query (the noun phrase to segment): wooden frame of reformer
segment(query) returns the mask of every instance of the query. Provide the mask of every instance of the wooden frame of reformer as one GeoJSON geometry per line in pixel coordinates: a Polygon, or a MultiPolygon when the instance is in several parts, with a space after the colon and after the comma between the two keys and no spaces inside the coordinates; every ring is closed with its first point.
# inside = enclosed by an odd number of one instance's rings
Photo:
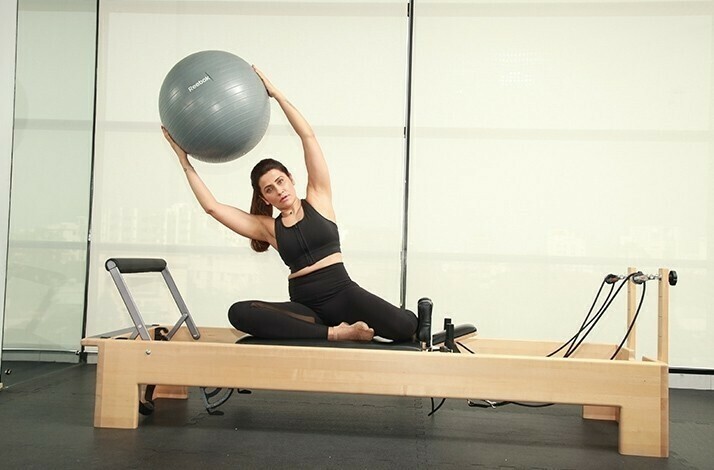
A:
{"type": "MultiPolygon", "coordinates": [[[[568,358],[544,356],[561,346],[556,342],[486,339],[473,336],[458,340],[477,354],[460,354],[383,350],[235,344],[242,333],[230,328],[201,328],[201,338],[195,341],[184,326],[170,341],[121,340],[114,338],[85,338],[81,344],[98,348],[94,426],[106,428],[137,428],[140,385],[159,384],[155,397],[187,398],[187,386],[212,387],[469,399],[482,399],[583,405],[583,418],[611,420],[619,422],[619,453],[631,455],[668,457],[669,448],[668,334],[669,270],[659,269],[658,350],[656,359],[635,359],[635,330],[614,360],[609,360],[617,345],[583,343],[575,354],[568,358]]],[[[628,281],[628,326],[635,314],[635,285],[628,281]]]]}

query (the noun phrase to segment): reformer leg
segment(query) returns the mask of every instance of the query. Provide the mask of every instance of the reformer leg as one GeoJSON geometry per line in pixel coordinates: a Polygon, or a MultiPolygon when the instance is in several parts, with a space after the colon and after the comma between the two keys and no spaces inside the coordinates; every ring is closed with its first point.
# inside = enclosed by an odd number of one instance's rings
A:
{"type": "Polygon", "coordinates": [[[636,401],[621,407],[619,415],[619,450],[620,454],[656,457],[669,457],[669,442],[668,397],[657,400],[652,398],[636,401]]]}
{"type": "Polygon", "coordinates": [[[97,384],[94,420],[94,427],[133,429],[138,428],[139,385],[130,377],[122,363],[122,357],[114,355],[110,358],[105,354],[100,354],[97,366],[97,384]]]}

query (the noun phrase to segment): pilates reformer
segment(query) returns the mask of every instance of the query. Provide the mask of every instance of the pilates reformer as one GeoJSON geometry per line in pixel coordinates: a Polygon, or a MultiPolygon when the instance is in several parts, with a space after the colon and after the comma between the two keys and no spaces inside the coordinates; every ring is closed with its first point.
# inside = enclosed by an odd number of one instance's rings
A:
{"type": "MultiPolygon", "coordinates": [[[[110,274],[129,313],[134,326],[130,328],[102,335],[98,337],[133,340],[139,338],[146,341],[170,341],[184,324],[194,341],[199,340],[201,335],[164,259],[109,259],[104,265],[110,274]],[[150,272],[160,272],[171,295],[178,308],[180,315],[176,323],[170,328],[156,324],[147,325],[134,300],[122,275],[150,272]]],[[[340,342],[331,342],[324,340],[289,339],[275,340],[256,338],[246,334],[237,339],[236,343],[251,344],[316,347],[370,348],[388,350],[423,351],[435,345],[447,352],[458,352],[455,339],[466,337],[475,333],[477,328],[469,324],[454,326],[449,318],[444,321],[444,331],[431,335],[431,316],[433,304],[430,299],[424,298],[418,302],[418,328],[414,340],[409,342],[377,342],[367,343],[350,341],[340,342]]],[[[215,410],[230,398],[234,389],[200,387],[203,402],[208,414],[222,414],[215,410]]],[[[154,399],[155,385],[147,385],[138,406],[141,415],[151,415],[155,409],[154,399]]],[[[251,390],[235,389],[239,394],[250,394],[251,390]]]]}
{"type": "Polygon", "coordinates": [[[619,425],[619,451],[623,454],[666,457],[669,451],[668,320],[669,285],[676,284],[676,272],[660,269],[658,275],[645,275],[631,267],[625,280],[628,287],[628,318],[627,345],[582,343],[561,357],[546,355],[561,343],[477,338],[475,326],[467,325],[457,327],[447,320],[443,333],[431,334],[431,301],[423,297],[418,304],[419,325],[414,343],[339,343],[298,340],[280,341],[253,338],[232,328],[197,328],[163,259],[109,259],[105,265],[114,281],[134,323],[132,328],[83,339],[82,345],[97,347],[97,380],[94,422],[95,427],[137,428],[140,414],[151,414],[155,398],[188,398],[188,387],[200,387],[205,408],[212,415],[234,392],[247,393],[254,389],[454,398],[471,400],[477,397],[502,400],[506,403],[528,402],[574,404],[583,405],[583,418],[618,421],[619,425]],[[180,313],[179,320],[171,327],[145,323],[121,275],[142,272],[161,272],[180,313]],[[658,358],[636,360],[634,326],[640,308],[635,308],[635,285],[655,280],[659,283],[658,322],[658,358]],[[433,351],[459,352],[459,346],[475,354],[432,354],[433,351]],[[140,399],[141,388],[145,386],[144,399],[140,399]]]}

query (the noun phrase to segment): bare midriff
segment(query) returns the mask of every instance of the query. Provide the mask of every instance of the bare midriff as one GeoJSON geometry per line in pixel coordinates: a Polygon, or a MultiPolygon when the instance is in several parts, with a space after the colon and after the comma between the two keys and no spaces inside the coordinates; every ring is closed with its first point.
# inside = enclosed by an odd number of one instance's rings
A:
{"type": "Polygon", "coordinates": [[[303,276],[323,268],[339,263],[343,262],[342,255],[340,252],[331,254],[315,263],[289,275],[288,279],[291,279],[303,276]]]}

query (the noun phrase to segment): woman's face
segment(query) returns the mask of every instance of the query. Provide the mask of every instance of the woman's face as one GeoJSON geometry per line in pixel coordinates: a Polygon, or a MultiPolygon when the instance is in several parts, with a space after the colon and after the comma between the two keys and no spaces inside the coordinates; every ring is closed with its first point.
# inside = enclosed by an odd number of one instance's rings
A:
{"type": "Polygon", "coordinates": [[[259,185],[263,199],[267,203],[280,210],[291,207],[296,198],[294,183],[292,177],[277,169],[272,169],[259,178],[259,185]]]}

